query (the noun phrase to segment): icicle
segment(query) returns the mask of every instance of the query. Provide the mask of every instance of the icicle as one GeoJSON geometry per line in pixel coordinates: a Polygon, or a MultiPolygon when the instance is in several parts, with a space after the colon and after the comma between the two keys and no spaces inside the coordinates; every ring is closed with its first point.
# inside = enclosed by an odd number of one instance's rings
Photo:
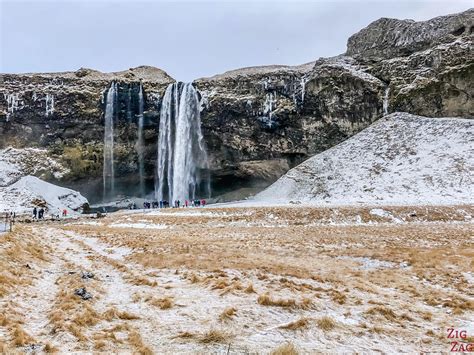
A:
{"type": "Polygon", "coordinates": [[[18,93],[15,93],[11,94],[4,94],[4,98],[6,99],[7,103],[7,110],[6,121],[8,122],[16,110],[18,111],[20,98],[18,93]]]}
{"type": "Polygon", "coordinates": [[[45,114],[47,117],[53,114],[54,112],[54,96],[51,94],[46,94],[45,101],[45,114]]]}
{"type": "Polygon", "coordinates": [[[383,112],[384,116],[388,114],[388,106],[389,102],[390,88],[388,85],[385,90],[383,101],[383,112]]]}

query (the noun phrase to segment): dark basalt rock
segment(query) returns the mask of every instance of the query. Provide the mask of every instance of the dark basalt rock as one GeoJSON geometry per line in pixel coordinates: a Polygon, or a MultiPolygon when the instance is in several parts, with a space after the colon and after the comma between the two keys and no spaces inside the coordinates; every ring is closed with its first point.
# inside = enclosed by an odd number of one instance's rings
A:
{"type": "Polygon", "coordinates": [[[82,288],[75,289],[74,294],[80,297],[84,300],[88,300],[92,298],[92,294],[88,292],[87,292],[86,288],[82,287],[82,288]]]}

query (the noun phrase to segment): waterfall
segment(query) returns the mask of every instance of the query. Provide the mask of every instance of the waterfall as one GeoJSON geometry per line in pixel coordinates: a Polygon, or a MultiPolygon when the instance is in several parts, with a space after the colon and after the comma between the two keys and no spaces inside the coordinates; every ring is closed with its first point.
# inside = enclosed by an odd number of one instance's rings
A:
{"type": "Polygon", "coordinates": [[[104,152],[103,175],[104,199],[109,196],[114,196],[115,191],[114,170],[114,127],[115,105],[117,98],[117,84],[113,81],[107,93],[106,101],[105,116],[104,145],[104,152]]]}
{"type": "Polygon", "coordinates": [[[383,114],[384,116],[388,114],[388,108],[389,100],[390,88],[388,85],[385,90],[383,101],[383,114]]]}
{"type": "Polygon", "coordinates": [[[139,103],[138,128],[138,134],[137,147],[136,147],[138,155],[139,171],[139,186],[140,196],[144,197],[145,193],[144,172],[144,135],[143,131],[144,117],[144,101],[143,88],[140,82],[139,95],[138,94],[139,103]]]}
{"type": "Polygon", "coordinates": [[[164,95],[160,115],[157,167],[155,190],[156,200],[167,200],[171,202],[178,200],[193,199],[197,197],[208,197],[210,192],[208,176],[206,180],[208,186],[201,188],[201,170],[208,170],[208,161],[201,130],[200,113],[200,102],[196,91],[190,83],[183,84],[175,83],[168,86],[164,95]]]}

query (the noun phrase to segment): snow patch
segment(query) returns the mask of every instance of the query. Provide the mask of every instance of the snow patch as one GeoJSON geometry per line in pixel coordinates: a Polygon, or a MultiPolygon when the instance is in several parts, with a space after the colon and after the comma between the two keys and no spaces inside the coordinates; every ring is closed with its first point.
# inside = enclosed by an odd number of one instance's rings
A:
{"type": "Polygon", "coordinates": [[[15,183],[7,187],[0,187],[0,212],[9,211],[20,213],[30,213],[33,207],[44,207],[48,213],[55,215],[60,214],[65,208],[70,213],[81,212],[82,207],[89,202],[78,192],[70,189],[61,187],[51,184],[33,176],[27,176],[22,178],[15,183]]]}
{"type": "Polygon", "coordinates": [[[109,225],[109,227],[118,228],[127,228],[146,229],[167,229],[168,227],[167,225],[163,224],[143,223],[113,223],[109,225]]]}

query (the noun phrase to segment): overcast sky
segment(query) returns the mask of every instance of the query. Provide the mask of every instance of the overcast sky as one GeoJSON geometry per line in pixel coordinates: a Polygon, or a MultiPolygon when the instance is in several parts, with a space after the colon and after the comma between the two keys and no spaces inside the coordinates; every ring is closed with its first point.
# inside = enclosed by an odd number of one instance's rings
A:
{"type": "Polygon", "coordinates": [[[217,1],[213,2],[195,1],[94,1],[90,0],[74,1],[23,1],[1,0],[1,73],[66,71],[86,67],[108,72],[122,70],[144,64],[159,67],[178,80],[189,81],[199,77],[209,76],[229,70],[247,66],[274,64],[301,64],[323,57],[336,55],[345,52],[347,37],[381,17],[422,20],[437,16],[466,10],[472,5],[472,1],[459,0],[431,1],[406,0],[284,1],[217,1]]]}

